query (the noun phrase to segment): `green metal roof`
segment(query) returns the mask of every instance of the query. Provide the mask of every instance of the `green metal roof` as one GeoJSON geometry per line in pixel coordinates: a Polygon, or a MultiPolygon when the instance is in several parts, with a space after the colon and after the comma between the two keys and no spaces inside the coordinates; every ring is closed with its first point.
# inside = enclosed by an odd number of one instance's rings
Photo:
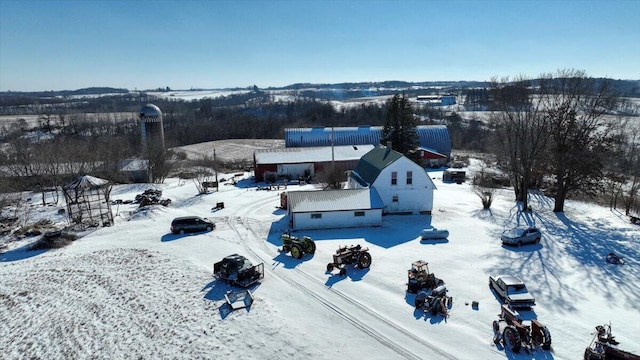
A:
{"type": "Polygon", "coordinates": [[[402,154],[398,152],[381,145],[380,144],[362,157],[354,169],[352,174],[359,183],[364,186],[369,186],[374,182],[384,168],[391,164],[403,156],[402,154]],[[364,180],[365,184],[362,183],[364,180]]]}

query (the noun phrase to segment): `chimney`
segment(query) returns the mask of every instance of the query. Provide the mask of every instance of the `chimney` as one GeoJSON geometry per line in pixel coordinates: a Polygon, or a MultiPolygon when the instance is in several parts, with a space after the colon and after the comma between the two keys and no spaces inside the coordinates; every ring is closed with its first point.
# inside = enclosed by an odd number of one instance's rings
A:
{"type": "Polygon", "coordinates": [[[391,150],[392,148],[392,143],[389,139],[389,141],[387,141],[386,146],[388,150],[391,150]]]}

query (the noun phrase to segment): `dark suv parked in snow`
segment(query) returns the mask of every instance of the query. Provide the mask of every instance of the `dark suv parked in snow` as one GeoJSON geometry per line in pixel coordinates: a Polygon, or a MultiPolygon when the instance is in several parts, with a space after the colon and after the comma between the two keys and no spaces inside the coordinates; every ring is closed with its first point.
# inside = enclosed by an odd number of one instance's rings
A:
{"type": "Polygon", "coordinates": [[[174,219],[171,224],[171,232],[175,234],[183,234],[189,232],[210,231],[215,228],[215,224],[208,219],[195,216],[187,216],[185,217],[179,217],[174,219]]]}

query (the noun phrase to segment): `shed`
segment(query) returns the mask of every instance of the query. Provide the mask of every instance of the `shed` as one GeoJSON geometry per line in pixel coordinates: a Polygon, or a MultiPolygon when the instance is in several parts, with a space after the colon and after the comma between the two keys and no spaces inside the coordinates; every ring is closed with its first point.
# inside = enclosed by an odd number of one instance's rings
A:
{"type": "Polygon", "coordinates": [[[443,182],[450,182],[461,183],[465,181],[466,177],[466,172],[462,170],[458,170],[448,169],[443,172],[443,182]]]}
{"type": "Polygon", "coordinates": [[[419,147],[418,149],[420,156],[424,163],[426,167],[440,167],[446,165],[448,160],[447,155],[439,153],[434,149],[423,147],[419,147]]]}
{"type": "Polygon", "coordinates": [[[362,189],[320,190],[312,191],[291,191],[287,193],[287,211],[289,218],[289,226],[292,230],[311,229],[339,228],[373,226],[382,226],[382,210],[385,206],[374,188],[365,188],[362,189]]]}

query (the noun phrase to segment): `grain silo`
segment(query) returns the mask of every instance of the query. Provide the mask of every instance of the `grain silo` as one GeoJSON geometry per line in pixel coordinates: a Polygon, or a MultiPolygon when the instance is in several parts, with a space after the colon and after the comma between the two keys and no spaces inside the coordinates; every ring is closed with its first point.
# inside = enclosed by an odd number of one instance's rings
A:
{"type": "Polygon", "coordinates": [[[143,151],[148,154],[154,149],[164,151],[164,134],[162,113],[156,105],[150,104],[145,104],[140,110],[140,120],[142,140],[143,151]]]}

